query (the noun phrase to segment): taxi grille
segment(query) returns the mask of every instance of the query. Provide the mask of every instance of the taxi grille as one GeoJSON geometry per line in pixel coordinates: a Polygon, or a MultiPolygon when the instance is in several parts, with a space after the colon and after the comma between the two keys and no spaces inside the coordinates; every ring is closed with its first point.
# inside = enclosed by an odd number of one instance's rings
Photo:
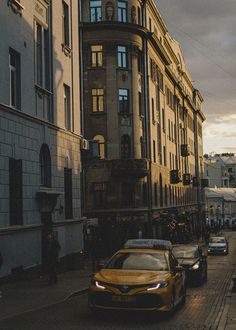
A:
{"type": "Polygon", "coordinates": [[[162,306],[162,303],[160,297],[156,294],[139,294],[131,296],[134,297],[136,301],[129,302],[131,301],[112,301],[112,294],[108,292],[95,292],[91,294],[90,299],[93,304],[100,306],[108,307],[127,308],[153,308],[162,306]]]}

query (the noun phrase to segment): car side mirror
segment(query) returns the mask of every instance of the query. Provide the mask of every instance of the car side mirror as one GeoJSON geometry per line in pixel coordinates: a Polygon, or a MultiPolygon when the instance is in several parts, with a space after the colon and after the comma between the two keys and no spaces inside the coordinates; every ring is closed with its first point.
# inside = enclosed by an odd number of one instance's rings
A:
{"type": "Polygon", "coordinates": [[[174,271],[177,273],[182,273],[184,271],[184,267],[180,265],[176,265],[178,266],[175,266],[174,271]]]}

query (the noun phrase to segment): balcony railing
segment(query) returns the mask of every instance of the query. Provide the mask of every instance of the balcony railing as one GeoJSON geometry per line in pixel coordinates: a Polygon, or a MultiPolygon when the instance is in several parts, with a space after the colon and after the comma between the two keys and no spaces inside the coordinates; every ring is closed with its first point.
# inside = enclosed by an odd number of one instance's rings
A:
{"type": "Polygon", "coordinates": [[[129,176],[133,177],[142,178],[147,176],[149,172],[149,164],[148,160],[143,158],[144,159],[120,159],[112,160],[112,175],[115,176],[129,176]]]}

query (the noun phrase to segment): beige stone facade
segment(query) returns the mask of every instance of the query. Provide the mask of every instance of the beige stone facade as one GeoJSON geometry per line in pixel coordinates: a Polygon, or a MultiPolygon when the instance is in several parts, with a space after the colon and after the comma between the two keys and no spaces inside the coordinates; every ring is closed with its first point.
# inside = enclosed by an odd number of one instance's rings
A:
{"type": "Polygon", "coordinates": [[[80,186],[81,164],[80,150],[81,144],[79,66],[78,9],[78,2],[65,0],[65,1],[28,0],[18,1],[13,0],[0,2],[0,61],[1,65],[0,76],[0,250],[3,257],[3,265],[0,271],[0,277],[9,275],[39,266],[45,257],[44,243],[47,232],[53,230],[61,245],[60,258],[79,252],[83,247],[80,186]]]}
{"type": "Polygon", "coordinates": [[[102,234],[110,232],[111,246],[117,233],[123,237],[152,236],[165,237],[166,225],[173,217],[184,220],[193,232],[199,224],[202,213],[202,201],[200,181],[202,174],[202,124],[204,116],[201,110],[202,96],[194,87],[183,57],[180,45],[171,37],[154,1],[116,1],[103,1],[82,1],[81,28],[83,32],[83,57],[84,133],[87,139],[97,141],[100,149],[100,158],[84,154],[84,171],[86,186],[84,193],[85,210],[88,217],[97,218],[102,234]]]}

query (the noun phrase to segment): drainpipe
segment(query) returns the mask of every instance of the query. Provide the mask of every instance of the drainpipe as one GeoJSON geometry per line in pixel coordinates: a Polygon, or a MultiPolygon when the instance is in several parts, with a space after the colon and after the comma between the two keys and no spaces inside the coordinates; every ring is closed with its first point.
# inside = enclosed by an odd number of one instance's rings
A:
{"type": "MultiPolygon", "coordinates": [[[[144,105],[145,123],[145,127],[146,149],[146,156],[149,162],[149,173],[147,177],[147,188],[148,210],[148,237],[152,237],[153,236],[152,227],[152,192],[151,157],[151,151],[150,128],[150,114],[149,107],[150,109],[149,98],[149,85],[148,78],[149,80],[148,71],[148,54],[147,39],[145,36],[142,41],[143,41],[143,55],[144,77],[144,105]]],[[[142,23],[143,27],[146,27],[146,8],[147,0],[143,0],[142,5],[142,23]]]]}
{"type": "Polygon", "coordinates": [[[201,196],[200,192],[201,186],[200,186],[199,167],[199,161],[198,142],[198,113],[196,110],[194,113],[194,145],[195,163],[195,174],[197,182],[197,202],[198,214],[197,212],[198,218],[198,226],[200,223],[200,229],[202,237],[203,237],[203,220],[201,216],[201,196]]]}

